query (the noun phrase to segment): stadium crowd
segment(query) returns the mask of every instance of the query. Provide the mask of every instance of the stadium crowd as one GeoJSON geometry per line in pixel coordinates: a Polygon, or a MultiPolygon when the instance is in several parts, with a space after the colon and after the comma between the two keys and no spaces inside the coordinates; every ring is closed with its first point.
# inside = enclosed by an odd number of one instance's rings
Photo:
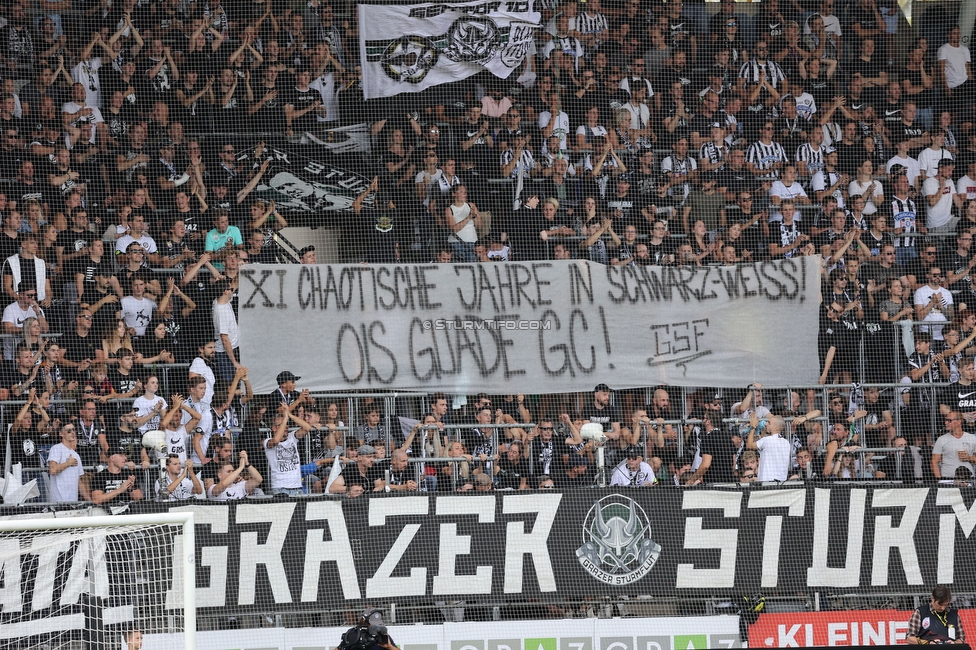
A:
{"type": "Polygon", "coordinates": [[[363,101],[355,11],[324,1],[49,1],[40,5],[14,0],[0,9],[0,200],[4,351],[0,399],[22,402],[9,424],[9,462],[48,472],[51,501],[244,497],[257,491],[289,494],[587,486],[835,478],[952,479],[976,460],[974,373],[976,302],[970,276],[976,261],[976,136],[971,58],[957,26],[943,24],[933,39],[903,33],[893,0],[767,0],[752,14],[725,0],[710,14],[702,4],[644,0],[541,2],[543,25],[523,68],[506,80],[484,75],[389,98],[363,101]],[[825,272],[819,343],[824,384],[851,386],[827,393],[790,391],[764,403],[761,384],[731,392],[701,388],[673,406],[667,387],[612,393],[603,383],[590,395],[478,396],[454,414],[445,395],[432,395],[390,414],[381,398],[318,402],[285,370],[273,395],[254,395],[239,347],[237,288],[242,264],[316,261],[314,246],[292,255],[278,248],[275,235],[291,222],[333,228],[342,262],[472,262],[579,258],[610,265],[725,265],[819,255],[825,272]],[[280,179],[274,147],[356,168],[371,182],[346,211],[297,215],[288,209],[314,191],[280,179]],[[366,122],[372,153],[350,161],[327,151],[341,127],[366,122]],[[148,430],[164,433],[166,469],[155,482],[129,473],[156,463],[139,441],[148,430]],[[917,458],[902,471],[903,451],[876,459],[855,448],[907,448],[917,458]],[[159,395],[161,369],[168,366],[176,394],[159,395]]]}

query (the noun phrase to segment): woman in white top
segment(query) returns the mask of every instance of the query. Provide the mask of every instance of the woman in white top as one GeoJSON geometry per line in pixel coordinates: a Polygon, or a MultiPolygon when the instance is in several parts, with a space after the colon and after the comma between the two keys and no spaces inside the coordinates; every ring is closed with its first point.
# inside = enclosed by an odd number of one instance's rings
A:
{"type": "MultiPolygon", "coordinates": [[[[599,124],[599,108],[594,105],[589,108],[586,113],[586,122],[578,127],[576,131],[576,145],[575,150],[578,152],[589,152],[595,149],[596,138],[601,136],[608,137],[608,132],[606,128],[599,124]]],[[[614,138],[609,138],[612,144],[614,138]]]]}
{"type": "Polygon", "coordinates": [[[453,234],[450,239],[452,248],[456,261],[472,263],[476,261],[474,250],[474,245],[478,238],[478,230],[482,224],[481,216],[476,205],[467,201],[467,191],[465,185],[457,185],[452,189],[453,203],[445,209],[445,224],[453,234]]]}
{"type": "Polygon", "coordinates": [[[155,411],[154,416],[144,423],[138,430],[142,433],[152,430],[159,429],[160,423],[161,413],[167,409],[168,405],[165,399],[156,395],[159,386],[159,382],[157,376],[151,376],[146,379],[144,384],[145,390],[144,394],[133,401],[132,408],[137,411],[137,415],[140,419],[151,413],[149,412],[155,411]]]}
{"type": "Polygon", "coordinates": [[[874,165],[871,160],[865,158],[857,169],[856,178],[849,183],[848,192],[851,201],[857,196],[863,196],[865,200],[863,215],[869,216],[877,212],[879,204],[883,204],[884,196],[882,184],[873,178],[874,165]]]}
{"type": "Polygon", "coordinates": [[[170,454],[167,459],[165,472],[161,478],[156,481],[156,493],[158,501],[171,501],[186,500],[203,493],[203,487],[195,472],[192,460],[187,459],[183,468],[178,455],[170,454]]]}

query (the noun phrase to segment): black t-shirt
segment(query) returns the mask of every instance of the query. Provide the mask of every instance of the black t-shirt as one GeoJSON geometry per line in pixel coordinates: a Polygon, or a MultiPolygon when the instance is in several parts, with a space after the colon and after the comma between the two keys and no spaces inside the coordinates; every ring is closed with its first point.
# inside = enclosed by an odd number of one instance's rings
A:
{"type": "MultiPolygon", "coordinates": [[[[952,410],[957,411],[962,414],[976,412],[976,382],[966,385],[956,382],[943,388],[940,393],[939,400],[939,404],[948,406],[952,410]]],[[[964,422],[964,427],[968,432],[972,432],[976,431],[976,425],[971,424],[964,422]]]]}
{"type": "Polygon", "coordinates": [[[86,359],[95,359],[95,351],[101,349],[101,341],[93,331],[89,331],[88,335],[83,338],[73,331],[64,334],[59,340],[64,358],[76,363],[86,359]]]}
{"type": "Polygon", "coordinates": [[[100,453],[101,451],[98,439],[99,434],[105,433],[100,421],[98,419],[94,420],[91,426],[86,425],[80,418],[74,421],[77,434],[77,446],[76,450],[81,458],[83,466],[92,466],[97,465],[100,461],[100,453]]]}
{"type": "Polygon", "coordinates": [[[527,461],[531,458],[531,471],[528,475],[535,476],[550,475],[555,479],[557,475],[563,471],[564,467],[563,456],[577,450],[566,444],[565,439],[561,437],[561,433],[557,430],[547,443],[540,437],[533,439],[529,450],[529,455],[520,464],[527,461]]]}
{"type": "Polygon", "coordinates": [[[6,190],[8,201],[16,201],[19,207],[25,205],[27,201],[33,199],[43,204],[45,200],[45,188],[40,182],[36,182],[29,184],[22,182],[16,182],[6,190]]]}
{"type": "MultiPolygon", "coordinates": [[[[18,255],[20,262],[20,283],[30,285],[37,287],[37,281],[36,266],[33,260],[26,260],[18,255]]],[[[3,274],[4,278],[9,277],[13,278],[13,272],[11,266],[5,262],[1,262],[3,265],[3,274]]]]}
{"type": "Polygon", "coordinates": [[[730,433],[718,429],[713,429],[702,439],[701,448],[702,454],[711,456],[711,462],[703,477],[704,482],[709,483],[731,482],[734,480],[733,473],[734,460],[736,451],[730,438],[730,433]]]}
{"type": "MultiPolygon", "coordinates": [[[[291,87],[283,92],[283,97],[279,102],[283,109],[285,105],[291,104],[295,111],[300,111],[307,108],[317,101],[321,102],[321,95],[317,89],[308,88],[304,91],[295,87],[291,87]]],[[[317,121],[315,110],[309,110],[307,113],[293,120],[291,127],[292,131],[297,134],[312,130],[316,127],[317,121]]]]}
{"type": "Polygon", "coordinates": [[[117,393],[128,393],[134,390],[136,381],[142,379],[137,372],[136,366],[132,368],[126,376],[120,373],[118,369],[113,367],[108,371],[108,377],[113,387],[117,393]]]}
{"type": "Polygon", "coordinates": [[[268,87],[263,84],[258,84],[253,91],[254,103],[260,103],[261,107],[249,117],[250,123],[256,131],[283,131],[286,123],[283,107],[285,102],[285,96],[288,91],[277,84],[273,87],[268,87]],[[265,102],[262,101],[267,93],[273,90],[277,91],[277,95],[265,102]]]}
{"type": "Polygon", "coordinates": [[[206,234],[211,224],[211,220],[197,209],[192,208],[187,212],[175,212],[170,215],[171,221],[178,219],[183,220],[186,228],[186,234],[183,239],[189,246],[193,250],[199,254],[204,252],[206,240],[206,234]]]}
{"type": "Polygon", "coordinates": [[[76,232],[73,228],[69,228],[59,233],[55,242],[55,247],[63,247],[65,255],[75,253],[89,246],[90,241],[95,237],[94,234],[88,231],[76,232]]]}
{"type": "Polygon", "coordinates": [[[382,480],[384,477],[381,470],[375,465],[368,470],[366,476],[361,475],[358,464],[353,463],[346,466],[343,470],[341,474],[344,480],[347,491],[354,485],[361,485],[366,493],[374,490],[375,481],[378,479],[382,480]]]}
{"type": "Polygon", "coordinates": [[[158,202],[161,198],[165,203],[165,207],[170,207],[174,204],[176,190],[175,188],[167,190],[162,189],[159,185],[159,179],[175,182],[183,176],[183,170],[180,169],[177,162],[165,163],[161,159],[156,159],[150,162],[147,175],[154,196],[158,202]]]}
{"type": "Polygon", "coordinates": [[[9,257],[18,253],[20,246],[19,238],[11,238],[4,231],[0,231],[0,255],[4,261],[9,257]]]}
{"type": "Polygon", "coordinates": [[[581,414],[583,419],[593,423],[602,424],[604,433],[613,431],[612,422],[621,422],[620,409],[618,405],[608,405],[601,409],[597,409],[593,403],[591,403],[584,407],[581,414]]]}
{"type": "Polygon", "coordinates": [[[138,462],[141,452],[142,447],[141,440],[142,435],[139,430],[129,431],[123,431],[116,425],[107,427],[106,434],[110,450],[114,449],[123,448],[127,449],[127,460],[138,462]]]}
{"type": "MultiPolygon", "coordinates": [[[[802,222],[795,222],[788,226],[780,222],[774,222],[769,224],[769,236],[768,245],[786,246],[792,244],[801,234],[805,234],[806,230],[802,222]]],[[[776,256],[779,258],[788,257],[799,257],[799,247],[786,252],[785,255],[776,256]]]]}
{"type": "MultiPolygon", "coordinates": [[[[91,478],[90,486],[92,493],[99,491],[108,494],[116,490],[127,480],[130,475],[136,476],[132,471],[124,470],[116,474],[111,473],[107,468],[102,471],[95,473],[91,478]]],[[[133,487],[128,489],[125,493],[118,496],[113,500],[115,502],[131,500],[131,490],[138,488],[136,483],[133,487]]]]}
{"type": "Polygon", "coordinates": [[[83,281],[86,294],[86,303],[91,296],[87,293],[89,289],[95,290],[96,282],[95,278],[98,274],[107,277],[114,276],[113,264],[104,256],[100,261],[96,262],[89,256],[76,259],[73,264],[69,263],[71,268],[68,278],[73,282],[76,274],[81,273],[84,277],[83,281]]]}
{"type": "MultiPolygon", "coordinates": [[[[11,435],[10,441],[11,455],[10,464],[20,463],[23,467],[32,469],[41,467],[41,460],[40,449],[41,445],[51,446],[55,442],[48,436],[43,436],[33,428],[28,430],[21,430],[11,435]]],[[[27,475],[26,479],[31,478],[27,475]]]]}
{"type": "MultiPolygon", "coordinates": [[[[184,252],[190,248],[185,239],[177,242],[167,238],[158,245],[158,253],[162,258],[169,259],[175,259],[180,257],[184,252]]],[[[183,271],[185,267],[185,262],[181,261],[177,265],[172,267],[183,271]]]]}
{"type": "Polygon", "coordinates": [[[499,472],[495,477],[498,483],[498,488],[506,488],[519,489],[521,482],[521,478],[529,476],[528,460],[521,457],[518,463],[513,463],[505,454],[498,462],[499,472]]]}
{"type": "Polygon", "coordinates": [[[25,375],[20,372],[15,361],[6,361],[0,362],[0,377],[2,377],[2,387],[10,389],[15,385],[21,384],[30,377],[29,373],[25,375]]]}

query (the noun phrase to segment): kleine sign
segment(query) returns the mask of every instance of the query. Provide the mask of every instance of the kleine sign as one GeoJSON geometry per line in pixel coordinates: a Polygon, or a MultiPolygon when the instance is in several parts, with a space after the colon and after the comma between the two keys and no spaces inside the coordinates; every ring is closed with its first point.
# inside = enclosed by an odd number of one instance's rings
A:
{"type": "MultiPolygon", "coordinates": [[[[886,610],[853,610],[827,612],[762,614],[756,623],[749,627],[749,648],[779,648],[825,646],[864,646],[906,644],[907,628],[912,611],[886,610]]],[[[976,610],[960,610],[963,629],[971,635],[976,634],[976,610]]]]}

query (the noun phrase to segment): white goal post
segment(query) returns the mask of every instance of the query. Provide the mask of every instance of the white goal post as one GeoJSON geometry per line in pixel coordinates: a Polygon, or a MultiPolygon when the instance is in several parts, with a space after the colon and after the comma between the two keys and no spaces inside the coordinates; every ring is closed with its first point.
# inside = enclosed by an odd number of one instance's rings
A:
{"type": "MultiPolygon", "coordinates": [[[[152,615],[163,619],[168,611],[183,610],[183,647],[187,650],[196,649],[195,564],[194,516],[192,512],[162,512],[144,514],[109,516],[8,519],[0,520],[0,575],[3,586],[0,590],[0,644],[13,638],[59,633],[57,624],[43,621],[45,612],[67,612],[92,591],[118,591],[118,585],[108,583],[118,577],[110,569],[112,558],[119,560],[116,571],[137,572],[136,576],[128,575],[139,590],[138,594],[122,598],[122,611],[144,611],[147,606],[153,607],[152,615]],[[108,575],[85,576],[94,567],[108,575]],[[23,589],[22,581],[30,583],[23,589]]],[[[83,614],[73,613],[74,618],[60,617],[62,621],[88,620],[83,614]]],[[[137,617],[132,622],[139,626],[137,617]]]]}

